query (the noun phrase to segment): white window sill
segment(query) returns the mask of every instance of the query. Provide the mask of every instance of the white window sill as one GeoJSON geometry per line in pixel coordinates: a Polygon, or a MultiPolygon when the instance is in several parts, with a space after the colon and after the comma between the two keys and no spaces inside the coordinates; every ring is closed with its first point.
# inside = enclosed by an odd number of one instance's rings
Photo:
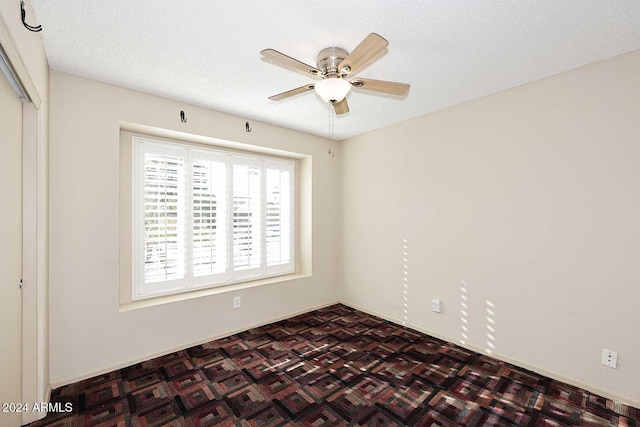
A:
{"type": "Polygon", "coordinates": [[[124,312],[149,307],[197,298],[214,295],[246,289],[254,287],[311,277],[311,274],[303,273],[293,273],[290,274],[266,278],[211,288],[188,291],[175,294],[152,297],[141,300],[137,300],[125,303],[121,303],[119,308],[120,312],[124,312]]]}

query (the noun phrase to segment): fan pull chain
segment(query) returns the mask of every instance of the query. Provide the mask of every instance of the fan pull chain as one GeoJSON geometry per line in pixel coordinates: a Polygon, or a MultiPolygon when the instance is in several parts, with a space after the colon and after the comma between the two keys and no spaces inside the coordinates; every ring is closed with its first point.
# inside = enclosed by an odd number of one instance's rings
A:
{"type": "Polygon", "coordinates": [[[328,137],[331,138],[332,134],[331,115],[331,105],[329,102],[328,117],[328,137]]]}
{"type": "Polygon", "coordinates": [[[329,103],[329,138],[333,140],[334,134],[334,116],[335,118],[334,109],[334,105],[331,103],[329,103]]]}
{"type": "MultiPolygon", "coordinates": [[[[334,121],[335,115],[334,108],[333,104],[329,103],[329,138],[333,140],[334,132],[334,121]]],[[[335,153],[330,147],[328,151],[328,155],[332,157],[335,157],[335,153]]]]}

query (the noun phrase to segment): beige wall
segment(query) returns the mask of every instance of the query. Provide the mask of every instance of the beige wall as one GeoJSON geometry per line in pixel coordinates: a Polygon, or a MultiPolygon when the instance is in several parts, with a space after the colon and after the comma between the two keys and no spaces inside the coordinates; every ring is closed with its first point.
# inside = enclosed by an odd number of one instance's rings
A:
{"type": "Polygon", "coordinates": [[[245,119],[63,73],[51,71],[50,187],[51,207],[51,274],[50,284],[51,318],[51,378],[54,386],[70,382],[249,327],[337,301],[339,245],[338,220],[340,165],[338,155],[334,158],[327,154],[328,148],[340,151],[335,143],[326,139],[250,120],[253,132],[245,132],[245,119]],[[121,121],[295,152],[312,156],[313,277],[121,312],[119,301],[119,185],[119,155],[121,121]],[[232,310],[233,295],[242,296],[242,308],[232,310]],[[184,124],[179,121],[179,110],[186,111],[188,122],[184,124]]]}
{"type": "Polygon", "coordinates": [[[343,148],[343,287],[340,298],[346,303],[485,352],[490,351],[497,356],[640,406],[640,317],[638,307],[640,299],[640,119],[640,52],[635,52],[344,141],[343,148]],[[600,365],[602,347],[619,352],[618,370],[600,365]],[[440,315],[430,311],[431,298],[442,298],[444,310],[440,315]]]}

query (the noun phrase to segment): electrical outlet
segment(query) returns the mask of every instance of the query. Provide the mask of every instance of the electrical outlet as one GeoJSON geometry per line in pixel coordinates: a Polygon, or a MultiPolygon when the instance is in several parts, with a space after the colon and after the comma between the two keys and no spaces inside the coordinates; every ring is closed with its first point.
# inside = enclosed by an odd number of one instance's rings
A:
{"type": "Polygon", "coordinates": [[[233,308],[236,309],[237,309],[241,307],[241,297],[239,296],[235,296],[233,299],[233,308]]]}
{"type": "Polygon", "coordinates": [[[437,299],[432,299],[432,310],[433,312],[440,313],[441,311],[441,304],[442,306],[441,300],[437,299]]]}
{"type": "Polygon", "coordinates": [[[601,363],[606,366],[613,368],[617,368],[617,356],[618,358],[617,352],[616,352],[606,349],[603,348],[602,353],[602,361],[601,363]]]}

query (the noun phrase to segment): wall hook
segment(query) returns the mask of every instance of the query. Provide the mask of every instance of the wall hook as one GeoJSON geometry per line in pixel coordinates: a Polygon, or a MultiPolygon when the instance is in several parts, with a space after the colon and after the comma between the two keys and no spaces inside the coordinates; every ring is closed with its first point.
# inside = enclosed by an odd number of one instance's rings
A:
{"type": "Polygon", "coordinates": [[[246,122],[245,124],[245,128],[246,132],[250,133],[251,131],[252,133],[252,130],[250,126],[249,122],[246,122]]]}
{"type": "Polygon", "coordinates": [[[180,118],[181,122],[186,123],[187,121],[187,119],[184,111],[182,110],[181,109],[179,116],[180,114],[180,118]]]}
{"type": "Polygon", "coordinates": [[[40,25],[36,26],[32,26],[26,23],[26,14],[24,2],[25,1],[21,0],[20,4],[21,10],[21,19],[24,26],[24,27],[33,32],[38,32],[42,31],[42,26],[40,25]]]}
{"type": "Polygon", "coordinates": [[[329,148],[328,153],[331,157],[335,157],[335,153],[330,149],[332,148],[329,148]]]}

